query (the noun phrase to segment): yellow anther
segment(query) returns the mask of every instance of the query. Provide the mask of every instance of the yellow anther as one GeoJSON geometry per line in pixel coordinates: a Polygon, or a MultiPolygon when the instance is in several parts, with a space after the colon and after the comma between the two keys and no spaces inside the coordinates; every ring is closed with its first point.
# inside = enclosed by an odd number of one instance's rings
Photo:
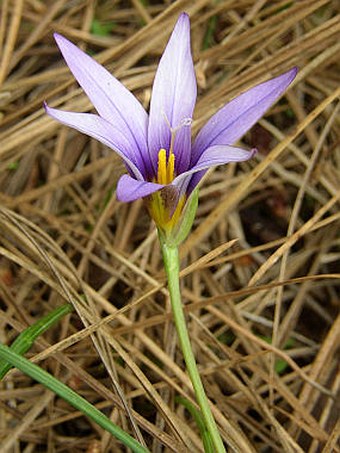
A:
{"type": "Polygon", "coordinates": [[[175,161],[175,157],[173,153],[170,153],[169,157],[167,162],[166,149],[159,149],[158,158],[157,183],[166,185],[173,181],[175,174],[174,168],[175,161]]]}
{"type": "Polygon", "coordinates": [[[168,183],[172,182],[174,178],[174,174],[175,156],[173,153],[170,153],[167,166],[167,181],[168,183]]]}
{"type": "Polygon", "coordinates": [[[166,180],[167,176],[167,170],[166,155],[166,151],[165,149],[161,149],[158,154],[158,165],[157,182],[160,184],[167,184],[166,180]]]}

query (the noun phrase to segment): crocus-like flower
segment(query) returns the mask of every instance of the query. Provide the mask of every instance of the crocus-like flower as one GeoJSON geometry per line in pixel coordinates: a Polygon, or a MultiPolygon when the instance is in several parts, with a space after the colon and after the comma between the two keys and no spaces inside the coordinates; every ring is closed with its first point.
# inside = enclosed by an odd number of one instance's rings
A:
{"type": "Polygon", "coordinates": [[[141,198],[146,199],[149,210],[158,227],[165,231],[170,230],[178,222],[189,195],[195,188],[205,172],[211,167],[231,162],[245,161],[251,157],[255,150],[249,151],[233,146],[283,93],[297,73],[295,68],[277,77],[258,85],[235,98],[213,115],[191,144],[191,126],[197,91],[195,74],[190,45],[190,22],[187,14],[182,13],[179,17],[159,64],[154,80],[149,115],[137,99],[115,78],[104,68],[65,38],[55,33],[55,39],[71,71],[92,102],[99,114],[68,112],[51,108],[45,105],[46,111],[51,117],[96,139],[111,148],[123,158],[128,172],[120,178],[117,187],[117,199],[128,202],[141,198]]]}

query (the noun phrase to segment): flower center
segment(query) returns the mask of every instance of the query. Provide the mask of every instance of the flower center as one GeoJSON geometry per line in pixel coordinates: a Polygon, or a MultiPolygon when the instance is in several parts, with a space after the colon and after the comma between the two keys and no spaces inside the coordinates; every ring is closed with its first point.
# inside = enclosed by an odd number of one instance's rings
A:
{"type": "Polygon", "coordinates": [[[178,130],[185,126],[191,126],[192,118],[184,118],[180,125],[173,129],[165,116],[165,119],[170,129],[171,133],[170,147],[168,153],[163,147],[158,151],[158,157],[157,173],[151,181],[165,186],[164,188],[150,195],[147,200],[148,211],[158,227],[165,235],[170,236],[180,220],[187,197],[185,193],[178,197],[178,189],[171,184],[176,176],[174,147],[175,137],[178,130]]]}
{"type": "Polygon", "coordinates": [[[171,183],[175,176],[175,156],[170,148],[168,159],[167,157],[165,149],[160,149],[158,156],[158,164],[157,179],[157,183],[166,185],[171,183]]]}

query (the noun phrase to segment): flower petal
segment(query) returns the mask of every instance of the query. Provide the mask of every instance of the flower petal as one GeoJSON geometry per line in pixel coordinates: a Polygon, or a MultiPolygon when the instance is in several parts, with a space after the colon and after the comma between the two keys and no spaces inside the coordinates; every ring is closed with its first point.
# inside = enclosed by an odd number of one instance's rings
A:
{"type": "Polygon", "coordinates": [[[119,179],[116,192],[117,197],[119,201],[126,202],[130,202],[147,196],[165,187],[162,185],[145,181],[138,181],[130,176],[125,174],[119,179]]]}
{"type": "Polygon", "coordinates": [[[45,103],[44,107],[48,115],[62,123],[69,126],[98,140],[115,151],[119,156],[123,158],[129,169],[136,178],[142,180],[143,177],[138,167],[138,160],[136,163],[136,157],[133,149],[134,143],[131,144],[121,132],[115,127],[99,116],[94,114],[70,112],[58,110],[50,107],[45,103]]]}
{"type": "Polygon", "coordinates": [[[227,104],[214,115],[201,130],[197,136],[193,146],[191,166],[196,163],[205,149],[214,145],[232,145],[246,133],[275,101],[281,96],[296,75],[298,69],[294,68],[289,71],[275,78],[254,87],[237,97],[227,104]]]}
{"type": "Polygon", "coordinates": [[[189,194],[194,189],[207,170],[212,167],[232,162],[238,162],[245,161],[253,157],[256,152],[256,148],[250,151],[233,146],[223,145],[216,145],[206,149],[202,154],[196,164],[189,170],[176,177],[172,183],[173,184],[180,188],[181,194],[188,189],[189,194]]]}
{"type": "Polygon", "coordinates": [[[173,151],[175,155],[175,168],[177,173],[184,171],[188,168],[190,161],[191,137],[191,122],[196,99],[197,90],[195,73],[193,63],[190,46],[190,22],[187,14],[182,13],[179,17],[159,64],[153,85],[150,109],[148,136],[150,159],[155,163],[154,170],[156,174],[159,149],[163,148],[169,151],[171,140],[171,130],[176,130],[173,146],[173,151]]]}
{"type": "Polygon", "coordinates": [[[99,115],[122,131],[130,142],[135,142],[135,149],[139,151],[139,160],[142,173],[146,172],[150,163],[144,161],[147,156],[147,129],[148,117],[146,112],[142,106],[129,90],[114,77],[102,66],[68,40],[55,32],[54,36],[60,50],[65,60],[71,71],[92,102],[99,115]]]}

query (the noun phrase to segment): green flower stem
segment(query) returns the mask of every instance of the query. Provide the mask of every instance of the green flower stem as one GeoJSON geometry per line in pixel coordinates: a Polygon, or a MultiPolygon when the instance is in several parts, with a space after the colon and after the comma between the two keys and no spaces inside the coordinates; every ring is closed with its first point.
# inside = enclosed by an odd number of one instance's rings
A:
{"type": "Polygon", "coordinates": [[[174,319],[181,348],[186,364],[189,375],[195,392],[196,398],[201,410],[206,427],[211,437],[211,440],[215,448],[216,453],[224,453],[225,449],[216,424],[211,411],[197,367],[194,355],[192,349],[187,329],[181,298],[179,282],[179,255],[177,246],[169,245],[160,235],[160,240],[164,264],[168,280],[168,285],[174,319]]]}

